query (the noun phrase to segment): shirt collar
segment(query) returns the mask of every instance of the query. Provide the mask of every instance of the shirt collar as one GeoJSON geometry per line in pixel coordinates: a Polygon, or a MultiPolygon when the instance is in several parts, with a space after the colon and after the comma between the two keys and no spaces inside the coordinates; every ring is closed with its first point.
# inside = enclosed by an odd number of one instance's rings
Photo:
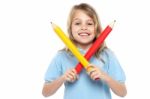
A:
{"type": "Polygon", "coordinates": [[[79,48],[77,49],[79,50],[81,54],[86,54],[87,50],[86,50],[79,48]]]}

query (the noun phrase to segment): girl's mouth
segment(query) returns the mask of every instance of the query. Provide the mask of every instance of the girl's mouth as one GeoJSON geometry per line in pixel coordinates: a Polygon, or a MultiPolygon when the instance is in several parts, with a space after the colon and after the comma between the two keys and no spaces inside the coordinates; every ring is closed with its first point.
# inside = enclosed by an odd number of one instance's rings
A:
{"type": "Polygon", "coordinates": [[[82,32],[77,34],[80,36],[89,36],[91,34],[86,32],[82,32]]]}

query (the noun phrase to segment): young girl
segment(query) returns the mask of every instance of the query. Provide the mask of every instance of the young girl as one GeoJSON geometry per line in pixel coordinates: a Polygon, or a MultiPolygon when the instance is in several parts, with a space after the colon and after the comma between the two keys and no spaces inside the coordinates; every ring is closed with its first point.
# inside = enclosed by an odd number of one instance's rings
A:
{"type": "MultiPolygon", "coordinates": [[[[107,46],[103,43],[102,45],[92,58],[88,61],[92,64],[88,65],[93,67],[93,71],[89,76],[83,68],[82,72],[78,76],[75,69],[74,69],[78,61],[69,50],[68,48],[58,51],[58,52],[51,62],[47,71],[45,75],[45,85],[44,83],[42,94],[46,97],[53,95],[60,87],[63,83],[65,86],[64,99],[111,99],[110,89],[117,95],[123,97],[126,95],[127,91],[126,92],[125,81],[125,75],[117,59],[112,51],[106,47],[107,46]],[[93,80],[97,78],[101,78],[98,80],[93,80]]],[[[70,15],[68,19],[68,31],[70,40],[76,45],[80,52],[80,53],[85,54],[86,52],[91,46],[98,36],[102,31],[98,18],[98,17],[95,11],[90,5],[83,3],[82,4],[76,5],[71,9],[70,15]]]]}

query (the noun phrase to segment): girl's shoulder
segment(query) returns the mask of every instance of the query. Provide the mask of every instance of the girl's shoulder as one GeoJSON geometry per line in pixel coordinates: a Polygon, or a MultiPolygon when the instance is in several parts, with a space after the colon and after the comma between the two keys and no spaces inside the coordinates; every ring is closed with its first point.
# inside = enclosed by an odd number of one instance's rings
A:
{"type": "Polygon", "coordinates": [[[60,59],[65,58],[72,57],[72,54],[71,53],[66,51],[67,50],[61,50],[57,51],[57,52],[55,56],[55,57],[62,58],[60,59]]]}
{"type": "Polygon", "coordinates": [[[51,61],[54,62],[62,62],[60,61],[66,57],[65,53],[66,55],[66,53],[67,52],[60,50],[56,52],[54,56],[53,56],[51,61]]]}
{"type": "Polygon", "coordinates": [[[115,53],[109,48],[105,48],[102,52],[101,54],[104,55],[108,56],[106,55],[110,56],[108,55],[113,55],[115,53]]]}
{"type": "Polygon", "coordinates": [[[116,58],[116,57],[113,51],[109,48],[106,48],[101,52],[100,57],[101,57],[106,60],[108,59],[115,58],[116,58]]]}
{"type": "Polygon", "coordinates": [[[115,52],[110,49],[111,48],[106,48],[108,49],[105,49],[103,53],[104,55],[105,60],[118,63],[118,58],[115,53],[115,52]]]}
{"type": "Polygon", "coordinates": [[[63,57],[67,54],[65,50],[61,50],[57,51],[57,52],[55,56],[56,57],[63,57]]]}

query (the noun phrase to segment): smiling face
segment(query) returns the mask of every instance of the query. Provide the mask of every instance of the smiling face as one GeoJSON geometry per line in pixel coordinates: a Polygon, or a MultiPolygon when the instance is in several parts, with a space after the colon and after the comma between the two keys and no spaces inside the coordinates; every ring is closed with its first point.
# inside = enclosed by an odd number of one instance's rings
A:
{"type": "MultiPolygon", "coordinates": [[[[101,25],[99,19],[99,18],[94,8],[91,6],[85,3],[80,3],[82,4],[74,5],[72,8],[69,15],[67,22],[67,29],[69,38],[78,48],[82,48],[83,49],[88,50],[88,48],[90,48],[93,43],[93,41],[94,43],[97,37],[98,39],[98,37],[102,31],[101,25]]],[[[95,56],[98,58],[99,57],[99,53],[105,48],[106,48],[106,46],[104,42],[99,48],[94,55],[95,56]]],[[[67,50],[65,51],[70,52],[68,48],[65,49],[67,50]]]]}
{"type": "Polygon", "coordinates": [[[93,41],[95,37],[94,22],[92,18],[90,18],[87,14],[86,15],[84,11],[80,10],[76,10],[76,11],[72,20],[71,28],[72,30],[71,29],[72,35],[73,37],[75,42],[78,47],[85,48],[87,45],[87,47],[91,45],[92,45],[93,41]]]}

